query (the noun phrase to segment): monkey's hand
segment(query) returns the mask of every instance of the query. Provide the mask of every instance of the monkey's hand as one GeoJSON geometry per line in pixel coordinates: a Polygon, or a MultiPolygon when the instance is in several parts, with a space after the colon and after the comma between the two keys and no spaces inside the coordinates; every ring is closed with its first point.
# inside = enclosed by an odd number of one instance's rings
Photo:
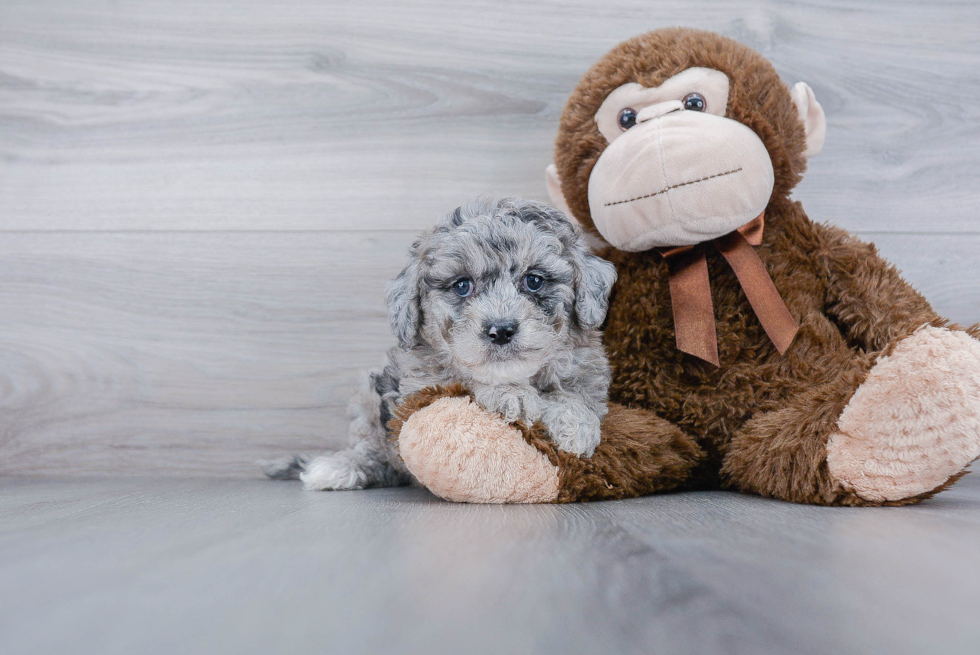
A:
{"type": "Polygon", "coordinates": [[[688,478],[693,468],[704,456],[694,439],[672,424],[647,411],[612,405],[602,425],[601,442],[590,459],[559,450],[542,424],[507,423],[500,416],[481,408],[463,387],[430,387],[403,400],[388,426],[398,443],[399,453],[412,474],[433,493],[445,499],[458,502],[507,503],[567,502],[631,497],[675,488],[688,478]]]}
{"type": "Polygon", "coordinates": [[[559,497],[559,467],[528,441],[523,424],[510,424],[499,413],[482,408],[465,388],[457,385],[448,388],[430,387],[410,396],[401,403],[387,427],[398,443],[398,451],[410,472],[428,489],[444,499],[459,502],[496,503],[523,503],[556,502],[559,497]]]}

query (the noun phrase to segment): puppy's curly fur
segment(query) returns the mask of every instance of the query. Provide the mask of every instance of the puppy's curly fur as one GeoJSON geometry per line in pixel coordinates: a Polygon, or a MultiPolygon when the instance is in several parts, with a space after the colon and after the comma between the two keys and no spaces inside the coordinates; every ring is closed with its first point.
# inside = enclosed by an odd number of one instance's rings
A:
{"type": "Polygon", "coordinates": [[[389,285],[387,296],[393,330],[399,343],[388,352],[385,368],[373,373],[351,401],[349,449],[312,458],[294,456],[263,463],[266,474],[276,479],[301,479],[310,490],[349,489],[405,484],[412,481],[385,427],[401,399],[430,386],[464,385],[480,405],[507,420],[541,424],[560,450],[590,457],[600,442],[600,424],[606,413],[610,371],[599,334],[616,274],[613,265],[591,254],[582,234],[560,211],[546,205],[517,198],[497,200],[481,198],[453,211],[412,245],[409,264],[389,285]]]}

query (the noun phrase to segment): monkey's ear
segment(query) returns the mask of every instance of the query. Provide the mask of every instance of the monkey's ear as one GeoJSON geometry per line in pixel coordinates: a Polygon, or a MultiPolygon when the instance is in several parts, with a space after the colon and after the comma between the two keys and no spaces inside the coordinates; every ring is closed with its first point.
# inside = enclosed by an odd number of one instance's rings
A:
{"type": "Polygon", "coordinates": [[[546,179],[548,192],[551,204],[563,212],[571,222],[577,223],[577,219],[573,215],[567,204],[562,191],[560,179],[559,179],[556,165],[552,163],[546,169],[546,179]]]}
{"type": "Polygon", "coordinates": [[[608,307],[608,300],[617,276],[615,265],[592,254],[583,240],[575,246],[574,257],[580,278],[575,293],[575,311],[580,325],[587,329],[598,329],[605,319],[608,307]]]}
{"type": "Polygon", "coordinates": [[[394,334],[403,348],[409,348],[416,344],[421,318],[420,308],[419,265],[417,248],[412,247],[412,261],[398,276],[389,282],[386,289],[386,300],[389,310],[391,327],[394,334]]]}
{"type": "Polygon", "coordinates": [[[797,108],[800,119],[803,123],[806,136],[806,148],[803,155],[806,159],[817,154],[822,150],[826,135],[826,121],[825,114],[821,106],[817,101],[811,88],[805,82],[799,82],[791,88],[791,96],[797,108]]]}

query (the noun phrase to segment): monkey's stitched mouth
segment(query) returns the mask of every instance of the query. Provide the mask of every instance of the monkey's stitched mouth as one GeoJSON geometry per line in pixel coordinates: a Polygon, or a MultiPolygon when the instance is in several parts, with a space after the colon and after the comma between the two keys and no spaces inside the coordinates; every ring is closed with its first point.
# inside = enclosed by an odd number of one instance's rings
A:
{"type": "Polygon", "coordinates": [[[709,176],[669,186],[658,191],[629,199],[606,203],[603,205],[606,207],[628,203],[657,196],[677,188],[702,182],[742,171],[742,166],[738,168],[709,176]]]}

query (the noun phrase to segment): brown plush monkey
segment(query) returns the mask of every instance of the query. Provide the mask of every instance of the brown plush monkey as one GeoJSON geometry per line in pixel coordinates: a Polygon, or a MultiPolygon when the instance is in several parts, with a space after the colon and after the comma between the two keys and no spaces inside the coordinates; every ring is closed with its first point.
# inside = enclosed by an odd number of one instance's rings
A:
{"type": "Polygon", "coordinates": [[[602,443],[590,460],[559,452],[538,426],[508,425],[471,402],[464,389],[434,389],[407,400],[393,423],[403,458],[420,481],[444,499],[481,502],[556,502],[625,497],[680,488],[729,488],[790,501],[831,505],[907,504],[929,496],[951,484],[980,453],[980,347],[975,332],[950,325],[869,246],[837,228],[813,223],[789,194],[804,172],[806,158],[820,150],[825,130],[823,112],[805,83],[788,90],[767,60],[749,48],[715,34],[684,29],[654,31],[618,45],[582,77],[562,115],[549,182],[553,200],[611,246],[603,254],[617,265],[619,278],[610,306],[605,341],[613,369],[612,406],[604,423],[602,443]]]}

